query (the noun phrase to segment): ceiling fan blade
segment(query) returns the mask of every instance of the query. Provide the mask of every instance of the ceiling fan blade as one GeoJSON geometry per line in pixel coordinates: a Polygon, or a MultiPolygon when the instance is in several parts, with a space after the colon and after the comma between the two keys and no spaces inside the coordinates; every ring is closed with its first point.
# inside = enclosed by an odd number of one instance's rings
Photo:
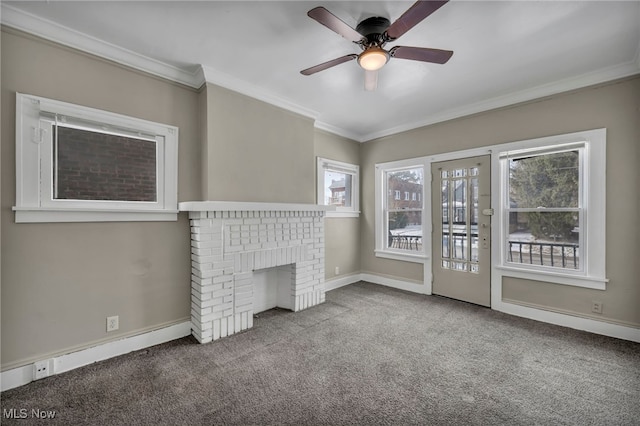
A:
{"type": "Polygon", "coordinates": [[[308,16],[350,41],[354,42],[358,42],[364,37],[354,29],[323,7],[320,6],[313,9],[308,12],[308,16]]]}
{"type": "Polygon", "coordinates": [[[397,39],[431,14],[448,2],[448,0],[442,1],[418,1],[412,6],[399,18],[387,28],[386,33],[391,40],[397,39]]]}
{"type": "Polygon", "coordinates": [[[365,70],[365,90],[368,91],[375,91],[377,87],[378,77],[378,72],[376,69],[375,71],[365,70]]]}
{"type": "Polygon", "coordinates": [[[428,48],[397,46],[389,50],[389,55],[396,58],[443,64],[445,63],[450,59],[454,52],[452,51],[428,48]]]}
{"type": "Polygon", "coordinates": [[[354,59],[359,56],[355,54],[349,54],[323,63],[306,69],[301,71],[300,70],[301,74],[306,75],[310,75],[327,69],[332,67],[354,59]]]}

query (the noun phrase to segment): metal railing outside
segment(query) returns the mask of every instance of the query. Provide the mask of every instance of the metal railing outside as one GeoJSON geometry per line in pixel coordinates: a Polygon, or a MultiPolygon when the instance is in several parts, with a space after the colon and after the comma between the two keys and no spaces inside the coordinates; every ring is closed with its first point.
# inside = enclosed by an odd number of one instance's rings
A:
{"type": "Polygon", "coordinates": [[[536,242],[508,241],[509,247],[508,255],[510,262],[546,266],[578,269],[579,265],[578,250],[579,246],[576,244],[560,243],[536,242]],[[514,261],[514,254],[516,258],[514,261]]]}
{"type": "Polygon", "coordinates": [[[389,235],[389,247],[393,248],[418,251],[422,250],[422,236],[413,236],[393,235],[389,235]]]}

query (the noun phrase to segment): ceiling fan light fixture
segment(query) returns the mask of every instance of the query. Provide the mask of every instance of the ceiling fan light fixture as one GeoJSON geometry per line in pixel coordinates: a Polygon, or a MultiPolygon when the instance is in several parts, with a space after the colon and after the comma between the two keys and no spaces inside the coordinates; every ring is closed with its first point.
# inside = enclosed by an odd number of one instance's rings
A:
{"type": "Polygon", "coordinates": [[[364,69],[370,71],[374,71],[378,70],[384,66],[389,59],[389,54],[383,49],[377,46],[373,46],[368,48],[363,52],[359,55],[358,60],[359,65],[364,69]]]}

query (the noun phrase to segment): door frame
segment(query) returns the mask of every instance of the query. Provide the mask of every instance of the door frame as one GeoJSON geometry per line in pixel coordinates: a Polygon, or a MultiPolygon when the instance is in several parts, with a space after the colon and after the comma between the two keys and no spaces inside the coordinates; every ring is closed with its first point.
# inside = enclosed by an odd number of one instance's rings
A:
{"type": "MultiPolygon", "coordinates": [[[[457,160],[486,155],[489,155],[491,159],[490,164],[491,192],[491,208],[497,211],[495,205],[497,198],[494,193],[494,183],[497,178],[496,174],[499,170],[493,150],[486,147],[478,148],[433,155],[424,157],[428,171],[425,170],[425,174],[428,178],[428,183],[425,178],[424,191],[424,199],[429,201],[429,208],[424,209],[424,230],[427,235],[423,236],[423,245],[426,244],[425,248],[427,255],[424,262],[424,269],[423,273],[425,289],[425,293],[429,295],[433,294],[433,249],[432,245],[433,229],[433,222],[431,201],[432,197],[431,187],[432,187],[433,176],[431,171],[433,163],[453,160],[457,160]]],[[[496,219],[496,214],[490,218],[491,228],[491,244],[490,251],[491,255],[490,270],[491,303],[489,309],[493,308],[497,294],[494,290],[493,275],[492,270],[495,263],[496,250],[499,244],[494,243],[496,237],[495,232],[497,228],[496,219]]]]}
{"type": "MultiPolygon", "coordinates": [[[[485,155],[431,163],[432,188],[432,198],[431,202],[432,218],[433,229],[431,233],[432,243],[432,258],[438,261],[432,264],[432,291],[438,294],[487,307],[491,307],[491,218],[492,214],[488,212],[491,208],[491,155],[485,155]],[[478,268],[475,273],[471,271],[473,260],[472,249],[460,260],[470,268],[463,271],[444,268],[440,264],[444,259],[442,255],[443,237],[446,233],[450,239],[451,228],[446,232],[440,227],[443,207],[441,176],[441,169],[450,170],[462,168],[469,171],[476,166],[478,172],[475,176],[471,173],[448,179],[450,184],[448,202],[452,201],[451,194],[458,191],[451,183],[464,181],[463,196],[465,200],[464,232],[467,250],[471,249],[472,225],[473,212],[477,214],[476,222],[477,256],[475,264],[478,268]],[[472,204],[473,193],[477,196],[477,206],[472,204]],[[474,179],[477,186],[475,191],[470,188],[474,179]]],[[[455,226],[455,213],[449,210],[449,224],[455,226]]],[[[449,258],[450,262],[457,263],[456,256],[452,254],[449,258]]],[[[455,253],[455,241],[449,248],[455,253]]]]}

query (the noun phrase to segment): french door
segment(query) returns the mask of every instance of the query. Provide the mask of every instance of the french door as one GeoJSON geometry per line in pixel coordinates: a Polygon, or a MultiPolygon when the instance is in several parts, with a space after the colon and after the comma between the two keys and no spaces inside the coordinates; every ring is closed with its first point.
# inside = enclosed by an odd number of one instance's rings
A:
{"type": "Polygon", "coordinates": [[[491,246],[490,217],[492,213],[490,209],[490,155],[432,163],[432,214],[433,222],[432,243],[433,257],[432,270],[433,280],[432,293],[485,306],[490,306],[490,260],[491,246]]]}

